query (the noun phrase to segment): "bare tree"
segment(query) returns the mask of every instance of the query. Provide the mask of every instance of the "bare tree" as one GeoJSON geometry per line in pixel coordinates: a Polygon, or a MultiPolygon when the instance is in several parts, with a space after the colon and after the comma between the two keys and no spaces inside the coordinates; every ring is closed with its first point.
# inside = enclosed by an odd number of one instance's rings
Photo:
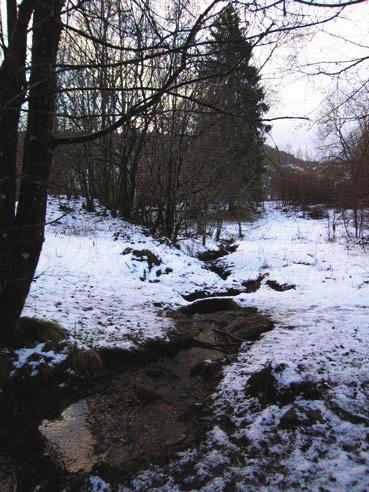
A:
{"type": "Polygon", "coordinates": [[[356,238],[362,237],[368,220],[365,211],[369,204],[369,139],[368,106],[366,98],[367,92],[364,88],[361,92],[361,97],[350,98],[344,93],[338,94],[334,100],[328,101],[320,122],[322,145],[322,150],[331,168],[335,169],[335,179],[336,183],[334,199],[336,205],[344,209],[348,208],[352,210],[353,221],[356,238]]]}
{"type": "MultiPolygon", "coordinates": [[[[194,13],[189,1],[177,0],[166,5],[152,0],[119,1],[77,0],[9,0],[1,3],[1,10],[6,10],[7,26],[0,33],[0,161],[0,281],[1,343],[9,345],[13,338],[13,332],[24,305],[40,255],[44,236],[47,191],[55,148],[63,145],[84,144],[102,138],[104,158],[110,159],[111,139],[109,135],[145,115],[160,102],[165,94],[183,97],[182,88],[196,81],[197,75],[191,70],[192,62],[198,60],[206,40],[201,32],[211,26],[214,17],[225,4],[220,0],[209,1],[201,12],[194,13]],[[56,95],[62,93],[92,93],[96,91],[97,97],[88,101],[89,113],[82,132],[65,132],[70,129],[69,124],[60,122],[62,115],[56,116],[56,95]],[[118,33],[122,25],[129,26],[125,11],[133,12],[136,19],[141,15],[150,26],[151,36],[140,45],[139,31],[133,27],[128,37],[138,42],[121,44],[118,33]],[[27,115],[27,123],[18,204],[16,208],[16,165],[18,130],[22,111],[27,115]],[[80,47],[80,58],[72,60],[58,59],[59,40],[62,35],[68,44],[74,42],[80,47]],[[120,88],[120,98],[115,95],[110,98],[110,88],[116,92],[117,86],[111,86],[115,71],[123,68],[122,77],[129,84],[120,88]],[[101,29],[97,35],[89,28],[99,6],[101,29]],[[130,70],[137,74],[137,63],[142,65],[139,87],[135,86],[135,78],[129,76],[130,70]],[[113,33],[104,19],[107,8],[110,20],[120,16],[120,22],[113,21],[113,33]],[[56,120],[64,130],[63,135],[54,131],[56,120]],[[27,56],[27,39],[30,35],[31,56],[27,56]],[[89,110],[98,102],[98,115],[89,110]],[[122,97],[126,93],[135,93],[133,98],[122,97]],[[155,61],[153,71],[150,61],[155,61]],[[92,87],[82,82],[93,83],[92,87]],[[117,111],[113,118],[111,111],[117,111]]],[[[296,5],[307,4],[307,9],[312,2],[279,0],[271,4],[265,1],[251,3],[235,2],[259,19],[250,38],[255,43],[313,25],[320,21],[293,13],[290,18],[288,11],[296,5]]],[[[325,15],[322,23],[339,14],[342,6],[357,2],[329,3],[332,14],[325,15]]],[[[87,115],[73,113],[65,116],[82,121],[87,115]]],[[[111,169],[103,167],[109,174],[111,169]]]]}
{"type": "MultiPolygon", "coordinates": [[[[78,71],[98,68],[95,60],[79,64],[57,63],[57,55],[60,37],[63,28],[96,42],[95,36],[81,31],[74,26],[75,18],[71,19],[71,12],[84,16],[89,15],[88,6],[90,2],[82,0],[76,3],[62,0],[24,0],[18,5],[16,1],[9,0],[7,4],[8,34],[8,43],[3,52],[3,60],[0,70],[0,114],[1,154],[2,162],[0,179],[1,187],[1,210],[0,311],[2,315],[1,343],[7,345],[13,342],[13,331],[24,305],[40,255],[44,237],[47,191],[54,149],[61,144],[83,143],[105,137],[135,117],[143,114],[158,102],[166,91],[176,83],[178,77],[187,67],[189,52],[193,47],[199,32],[211,11],[220,2],[214,1],[179,35],[170,19],[166,35],[162,35],[155,15],[148,2],[141,2],[140,7],[154,24],[157,37],[150,46],[146,46],[144,56],[129,48],[129,61],[106,62],[106,67],[117,67],[131,64],[142,58],[152,59],[171,53],[176,53],[172,65],[156,85],[143,94],[140,100],[127,109],[114,121],[104,121],[99,129],[87,135],[75,136],[58,136],[54,134],[56,94],[61,71],[78,71]],[[15,208],[16,154],[18,128],[22,106],[27,99],[27,123],[21,184],[18,206],[15,208]],[[30,67],[26,67],[27,57],[27,34],[32,18],[32,54],[30,67]]],[[[105,39],[100,39],[101,48],[111,45],[118,50],[124,49],[105,39]]]]}

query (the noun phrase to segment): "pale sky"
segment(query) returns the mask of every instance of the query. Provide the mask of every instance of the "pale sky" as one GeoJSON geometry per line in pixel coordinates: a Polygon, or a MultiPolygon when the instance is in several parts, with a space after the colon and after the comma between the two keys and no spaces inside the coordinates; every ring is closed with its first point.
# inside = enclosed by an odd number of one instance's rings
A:
{"type": "MultiPolygon", "coordinates": [[[[278,103],[274,103],[268,116],[306,116],[310,118],[310,122],[294,121],[284,121],[274,122],[271,136],[281,150],[289,147],[296,151],[300,148],[305,153],[316,154],[318,146],[318,126],[315,120],[321,112],[328,95],[336,90],[337,79],[323,75],[311,77],[295,74],[290,74],[288,69],[295,68],[298,64],[294,62],[293,67],[287,61],[284,65],[285,72],[279,80],[273,82],[266,80],[267,87],[271,84],[274,90],[278,92],[278,103]]],[[[295,54],[301,64],[313,62],[350,60],[362,56],[369,56],[369,1],[346,9],[341,19],[325,25],[324,32],[317,33],[310,41],[306,40],[302,45],[297,47],[295,54]],[[346,40],[339,38],[344,36],[346,40]]],[[[362,64],[356,68],[365,80],[369,79],[369,62],[362,64]]],[[[358,73],[350,72],[352,80],[345,84],[352,88],[358,80],[358,73]]],[[[331,71],[336,71],[339,65],[331,64],[323,66],[331,71]]],[[[345,83],[341,78],[341,85],[345,83]]],[[[269,67],[269,72],[274,71],[269,67]]]]}
{"type": "MultiPolygon", "coordinates": [[[[322,110],[322,103],[335,88],[335,80],[329,77],[321,76],[310,77],[296,74],[295,70],[298,65],[314,62],[341,60],[346,60],[361,56],[369,56],[369,1],[345,9],[342,16],[339,20],[326,24],[322,27],[326,32],[316,33],[310,40],[306,39],[301,41],[298,46],[291,45],[282,48],[274,54],[272,62],[268,64],[263,72],[265,87],[272,93],[270,105],[271,109],[267,117],[294,116],[310,117],[310,121],[288,120],[273,122],[273,128],[268,142],[272,145],[276,144],[280,149],[297,151],[301,150],[303,154],[317,155],[318,141],[318,127],[316,119],[322,110]],[[295,57],[293,62],[289,61],[290,56],[295,57]],[[343,35],[347,40],[340,39],[343,35]]],[[[369,63],[360,65],[363,77],[368,77],[369,71],[369,63]]],[[[330,65],[323,68],[335,69],[335,65],[330,65]]],[[[262,55],[255,53],[256,58],[262,59],[262,55]]],[[[4,0],[0,0],[0,7],[5,5],[4,0]]]]}

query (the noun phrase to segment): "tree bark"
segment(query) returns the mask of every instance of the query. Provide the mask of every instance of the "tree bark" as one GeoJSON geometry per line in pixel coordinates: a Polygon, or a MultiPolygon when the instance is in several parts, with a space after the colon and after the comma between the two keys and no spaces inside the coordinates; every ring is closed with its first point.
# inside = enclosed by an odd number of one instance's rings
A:
{"type": "MultiPolygon", "coordinates": [[[[0,294],[0,304],[1,322],[0,343],[7,346],[12,344],[14,329],[25,303],[39,259],[44,239],[44,228],[47,198],[47,191],[53,152],[52,141],[52,132],[55,119],[55,105],[56,81],[55,68],[58,45],[61,31],[60,16],[65,0],[34,0],[32,53],[27,128],[24,147],[23,170],[19,201],[15,219],[11,225],[9,235],[11,248],[6,249],[2,258],[7,267],[2,273],[2,284],[0,294]]],[[[17,134],[18,128],[12,128],[12,137],[17,134]]],[[[11,158],[15,169],[16,154],[11,158]]],[[[16,73],[20,68],[18,64],[16,73]]]]}
{"type": "Polygon", "coordinates": [[[24,100],[26,83],[25,70],[27,29],[32,12],[32,2],[23,2],[19,9],[18,18],[12,2],[8,2],[8,20],[9,38],[8,47],[4,54],[4,59],[0,69],[0,164],[0,226],[2,230],[0,246],[2,254],[8,248],[9,238],[8,232],[14,224],[15,216],[16,170],[16,162],[18,135],[18,129],[21,107],[24,100]]]}

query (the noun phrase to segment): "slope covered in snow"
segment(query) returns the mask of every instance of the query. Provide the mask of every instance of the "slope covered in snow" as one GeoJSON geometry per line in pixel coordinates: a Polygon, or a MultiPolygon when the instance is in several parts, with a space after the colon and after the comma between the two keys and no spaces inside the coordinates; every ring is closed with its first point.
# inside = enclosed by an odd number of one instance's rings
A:
{"type": "Polygon", "coordinates": [[[111,217],[103,213],[89,213],[82,209],[82,201],[78,199],[68,201],[64,198],[49,197],[46,236],[38,269],[22,315],[56,320],[69,332],[72,340],[87,346],[129,348],[149,338],[165,337],[167,330],[172,327],[171,322],[158,314],[167,307],[171,308],[187,303],[182,296],[200,289],[215,290],[238,283],[236,281],[224,282],[214,273],[204,268],[202,262],[169,245],[163,240],[154,240],[144,229],[111,217]],[[138,257],[132,251],[148,250],[160,260],[160,265],[149,265],[147,259],[138,257]]]}
{"type": "Polygon", "coordinates": [[[233,278],[240,279],[262,272],[280,283],[296,284],[296,288],[283,292],[274,291],[265,283],[254,293],[240,296],[240,302],[269,312],[278,325],[276,330],[267,334],[249,350],[240,353],[239,360],[227,370],[219,392],[217,406],[220,413],[231,411],[237,428],[235,435],[248,441],[247,450],[255,446],[257,459],[239,470],[254,483],[254,474],[260,475],[261,482],[274,489],[296,488],[302,490],[368,490],[369,483],[369,254],[362,247],[350,245],[342,235],[337,242],[328,242],[327,221],[305,220],[294,215],[288,216],[272,209],[264,219],[255,224],[237,251],[226,260],[233,269],[233,278]],[[249,376],[268,365],[273,368],[279,389],[293,386],[303,388],[306,381],[319,390],[316,395],[308,399],[305,393],[298,394],[296,401],[286,404],[255,405],[255,398],[248,398],[246,387],[249,376]],[[289,429],[284,428],[287,412],[296,413],[289,429]]]}
{"type": "MultiPolygon", "coordinates": [[[[254,306],[274,319],[277,327],[253,344],[244,343],[237,359],[224,370],[224,376],[214,396],[214,428],[199,447],[176,456],[166,468],[152,468],[143,472],[128,486],[122,486],[121,491],[230,490],[300,490],[369,491],[369,253],[360,246],[347,241],[337,228],[336,242],[328,241],[327,220],[308,220],[294,213],[286,214],[269,205],[263,217],[253,224],[244,225],[245,236],[236,251],[221,260],[232,273],[226,281],[204,268],[200,261],[165,243],[147,236],[144,229],[114,219],[80,211],[81,204],[78,200],[73,203],[74,211],[48,227],[46,240],[37,276],[28,299],[25,314],[58,320],[69,331],[71,338],[87,345],[129,347],[150,337],[165,337],[172,324],[160,314],[165,308],[185,304],[182,294],[204,289],[216,291],[257,279],[254,291],[236,296],[236,301],[245,306],[254,306]],[[151,266],[127,248],[152,251],[162,263],[151,266]],[[268,279],[295,287],[284,291],[273,290],[268,279]]],[[[55,198],[49,204],[49,222],[63,215],[55,198]]],[[[227,235],[235,234],[234,226],[226,226],[227,235]]],[[[103,487],[104,483],[95,477],[91,482],[103,487]]]]}
{"type": "Polygon", "coordinates": [[[360,247],[347,244],[343,236],[334,243],[328,241],[327,220],[306,220],[292,213],[287,216],[270,206],[263,218],[246,229],[246,234],[237,251],[222,261],[232,269],[232,278],[240,282],[265,275],[260,288],[253,293],[238,295],[238,303],[252,305],[272,315],[277,324],[275,330],[266,334],[253,345],[244,344],[237,360],[225,370],[224,377],[214,398],[215,421],[213,430],[199,449],[186,452],[166,470],[151,469],[139,476],[127,490],[180,490],[187,489],[207,491],[300,490],[369,491],[369,254],[360,247]],[[280,293],[267,285],[268,279],[296,286],[280,293]]]}

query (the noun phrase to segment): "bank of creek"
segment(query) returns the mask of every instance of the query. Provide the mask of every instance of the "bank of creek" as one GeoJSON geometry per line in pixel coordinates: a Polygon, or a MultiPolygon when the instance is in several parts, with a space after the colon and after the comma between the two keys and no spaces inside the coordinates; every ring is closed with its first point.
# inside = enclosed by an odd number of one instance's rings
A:
{"type": "Polygon", "coordinates": [[[256,308],[241,308],[230,298],[210,298],[196,301],[171,314],[175,328],[167,341],[153,341],[132,352],[106,350],[100,352],[105,368],[102,374],[76,380],[62,391],[59,385],[51,384],[49,379],[30,389],[29,382],[19,382],[3,389],[2,418],[8,425],[1,438],[4,445],[0,459],[0,487],[2,492],[14,490],[32,490],[39,484],[39,490],[83,490],[83,480],[87,473],[97,474],[111,483],[123,483],[150,464],[166,464],[178,451],[187,449],[197,444],[211,427],[212,413],[212,396],[222,376],[222,368],[236,358],[242,342],[253,342],[264,332],[274,328],[271,320],[257,312],[256,308]]]}

